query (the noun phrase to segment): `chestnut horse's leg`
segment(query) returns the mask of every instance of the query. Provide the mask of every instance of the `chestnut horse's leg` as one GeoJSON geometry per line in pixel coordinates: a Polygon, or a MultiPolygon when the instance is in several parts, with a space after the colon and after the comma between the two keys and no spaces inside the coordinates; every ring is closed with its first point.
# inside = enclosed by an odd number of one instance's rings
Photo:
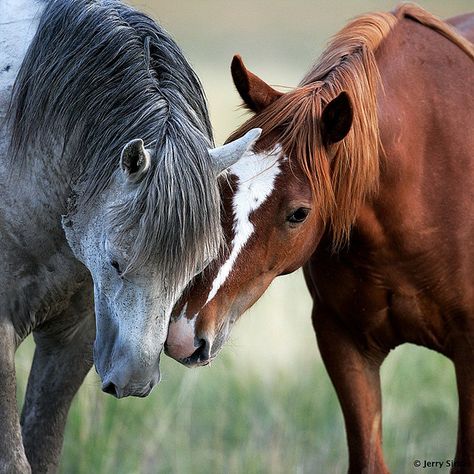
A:
{"type": "Polygon", "coordinates": [[[14,362],[14,357],[16,346],[15,330],[11,324],[0,321],[0,328],[0,427],[0,473],[5,474],[21,474],[31,472],[23,447],[16,401],[16,380],[14,362]]]}
{"type": "Polygon", "coordinates": [[[70,307],[61,315],[34,332],[36,347],[21,418],[23,441],[28,459],[34,473],[49,473],[57,471],[61,452],[65,425],[70,404],[92,364],[92,350],[95,333],[95,326],[91,291],[88,289],[79,293],[72,298],[70,307]]]}
{"type": "Polygon", "coordinates": [[[474,472],[474,370],[474,364],[473,349],[471,344],[467,344],[465,350],[461,343],[457,348],[455,353],[454,360],[459,399],[458,437],[455,464],[451,472],[456,473],[470,473],[474,472]]]}
{"type": "Polygon", "coordinates": [[[315,329],[320,352],[339,399],[344,416],[349,452],[349,473],[379,474],[389,472],[383,458],[382,446],[381,401],[381,395],[379,369],[382,362],[388,352],[375,351],[371,354],[363,353],[345,328],[337,323],[330,313],[318,308],[313,310],[313,324],[315,329]]]}

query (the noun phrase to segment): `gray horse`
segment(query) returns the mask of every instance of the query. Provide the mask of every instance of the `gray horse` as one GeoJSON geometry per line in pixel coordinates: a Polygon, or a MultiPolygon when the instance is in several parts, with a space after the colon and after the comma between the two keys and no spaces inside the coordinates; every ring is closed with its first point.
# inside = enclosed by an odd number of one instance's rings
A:
{"type": "Polygon", "coordinates": [[[114,0],[52,0],[44,3],[33,0],[1,0],[0,28],[0,250],[0,472],[49,472],[57,469],[68,406],[94,361],[105,391],[116,396],[146,396],[159,380],[159,358],[167,332],[169,315],[175,301],[188,282],[215,257],[221,245],[220,206],[216,176],[244,154],[260,133],[257,129],[238,141],[210,151],[212,136],[204,95],[199,80],[172,39],[148,17],[114,0]],[[16,407],[14,354],[17,347],[32,331],[36,347],[20,424],[16,407]]]}

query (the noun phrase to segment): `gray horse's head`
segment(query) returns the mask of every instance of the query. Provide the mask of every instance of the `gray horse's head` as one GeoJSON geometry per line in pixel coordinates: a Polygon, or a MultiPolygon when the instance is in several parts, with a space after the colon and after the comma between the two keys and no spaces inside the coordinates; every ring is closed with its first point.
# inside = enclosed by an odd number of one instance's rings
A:
{"type": "Polygon", "coordinates": [[[94,360],[106,391],[120,397],[130,395],[145,396],[159,379],[159,358],[167,333],[169,316],[176,299],[196,273],[200,272],[218,253],[223,240],[220,219],[220,203],[217,176],[252,145],[260,131],[254,131],[239,141],[212,150],[212,135],[204,94],[199,80],[173,39],[149,18],[118,1],[52,0],[47,3],[35,37],[24,60],[15,85],[10,113],[12,128],[11,157],[16,169],[26,166],[33,171],[41,170],[43,184],[50,187],[57,202],[47,203],[48,212],[62,212],[65,235],[73,253],[89,270],[94,284],[96,320],[94,360]]]}
{"type": "MultiPolygon", "coordinates": [[[[93,278],[97,330],[94,352],[95,365],[102,379],[103,390],[118,397],[130,395],[146,396],[159,379],[159,359],[167,334],[170,315],[175,302],[191,279],[216,257],[221,243],[221,230],[210,214],[218,214],[219,202],[214,200],[214,193],[200,194],[205,188],[217,191],[217,176],[236,161],[249,149],[260,134],[258,128],[237,141],[209,151],[208,160],[211,165],[210,174],[173,176],[188,184],[185,190],[181,184],[174,183],[170,176],[157,183],[157,169],[161,163],[154,150],[146,148],[142,139],[135,139],[126,144],[122,151],[117,169],[109,186],[89,204],[78,195],[71,203],[69,214],[62,219],[69,243],[75,254],[89,270],[93,278]]],[[[166,170],[161,167],[160,175],[166,170]]]]}

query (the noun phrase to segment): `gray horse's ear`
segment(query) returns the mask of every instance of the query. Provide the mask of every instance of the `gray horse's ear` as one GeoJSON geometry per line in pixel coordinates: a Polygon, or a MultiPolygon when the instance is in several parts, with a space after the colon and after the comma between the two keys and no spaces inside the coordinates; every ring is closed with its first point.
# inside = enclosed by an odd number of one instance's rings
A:
{"type": "Polygon", "coordinates": [[[209,150],[209,154],[212,160],[214,169],[217,175],[234,164],[251,148],[261,135],[263,129],[255,128],[246,133],[243,137],[219,147],[209,150]]]}
{"type": "Polygon", "coordinates": [[[150,161],[151,161],[149,152],[145,149],[143,139],[135,139],[127,143],[122,150],[120,161],[120,167],[125,176],[132,181],[137,181],[146,172],[150,165],[150,161]]]}

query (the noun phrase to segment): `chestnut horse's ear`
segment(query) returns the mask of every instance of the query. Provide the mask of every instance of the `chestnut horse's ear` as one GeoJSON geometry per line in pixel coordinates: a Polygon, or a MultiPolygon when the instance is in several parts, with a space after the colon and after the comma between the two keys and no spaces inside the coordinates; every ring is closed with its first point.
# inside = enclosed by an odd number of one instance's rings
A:
{"type": "Polygon", "coordinates": [[[352,126],[353,118],[353,110],[350,98],[347,92],[343,91],[339,95],[326,105],[322,113],[321,120],[321,128],[323,140],[325,145],[330,145],[343,139],[347,134],[352,126]]]}
{"type": "Polygon", "coordinates": [[[284,94],[274,89],[246,68],[240,55],[234,55],[231,65],[231,71],[234,83],[238,91],[246,106],[251,110],[257,113],[264,109],[284,94]]]}

